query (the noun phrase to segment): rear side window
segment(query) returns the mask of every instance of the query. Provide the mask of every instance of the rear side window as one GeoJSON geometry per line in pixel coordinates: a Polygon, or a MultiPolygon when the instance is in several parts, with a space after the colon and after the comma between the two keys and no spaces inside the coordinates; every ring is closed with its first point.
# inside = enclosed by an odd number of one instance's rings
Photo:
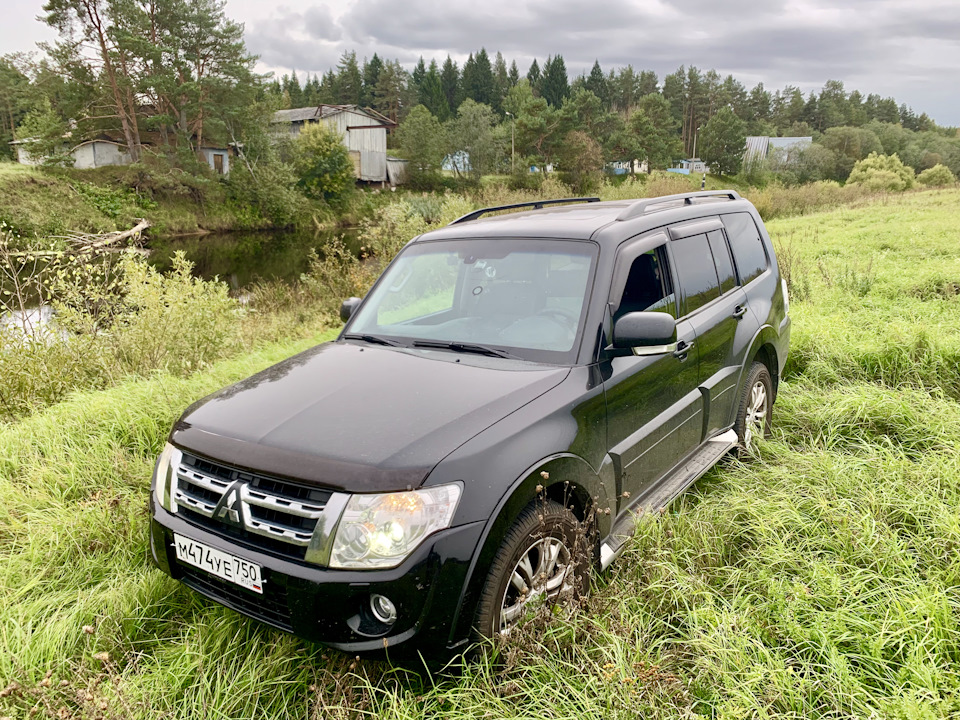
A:
{"type": "Polygon", "coordinates": [[[706,234],[700,234],[672,241],[671,248],[681,291],[685,299],[685,313],[690,313],[716,298],[720,296],[720,285],[706,234]]]}
{"type": "Polygon", "coordinates": [[[737,283],[735,277],[729,249],[725,238],[721,230],[715,230],[708,233],[708,238],[711,250],[712,251],[720,284],[721,292],[725,293],[735,287],[737,283]]]}
{"type": "Polygon", "coordinates": [[[766,270],[768,265],[768,260],[760,234],[753,219],[749,213],[733,213],[720,216],[725,226],[742,285],[746,285],[766,270]]]}

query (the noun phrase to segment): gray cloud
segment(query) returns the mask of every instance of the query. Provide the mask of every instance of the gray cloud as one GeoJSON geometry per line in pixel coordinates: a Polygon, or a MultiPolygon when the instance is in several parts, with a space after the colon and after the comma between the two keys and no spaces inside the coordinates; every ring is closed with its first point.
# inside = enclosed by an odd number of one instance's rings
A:
{"type": "MultiPolygon", "coordinates": [[[[605,69],[631,64],[637,69],[653,69],[661,78],[683,64],[733,75],[749,86],[762,81],[769,89],[794,84],[806,91],[820,88],[827,79],[843,80],[848,89],[891,95],[944,123],[960,124],[960,99],[955,97],[953,74],[960,63],[960,4],[954,0],[804,0],[681,0],[613,0],[585,3],[581,0],[486,0],[480,3],[457,3],[446,0],[406,0],[401,7],[393,0],[342,0],[332,13],[327,5],[316,4],[305,10],[277,9],[268,21],[248,20],[249,42],[268,66],[318,71],[332,67],[343,50],[355,49],[361,58],[376,53],[411,66],[420,55],[440,60],[449,54],[459,61],[482,46],[492,53],[499,50],[525,73],[531,59],[561,53],[572,76],[587,71],[597,58],[605,69]],[[297,26],[302,35],[291,34],[290,27],[297,26]]],[[[228,10],[239,8],[253,0],[231,0],[228,10]]]]}
{"type": "MultiPolygon", "coordinates": [[[[571,76],[587,71],[597,58],[605,70],[628,64],[664,75],[685,64],[733,75],[749,86],[762,81],[769,89],[795,84],[805,91],[820,88],[827,79],[843,80],[847,88],[893,96],[945,124],[960,125],[960,103],[955,75],[960,64],[960,2],[954,0],[595,0],[487,0],[468,2],[445,0],[285,0],[286,6],[256,0],[228,0],[227,15],[246,24],[248,48],[260,56],[262,70],[321,73],[334,66],[344,50],[355,50],[361,59],[375,53],[412,67],[418,57],[443,59],[448,53],[459,62],[482,46],[492,54],[499,50],[525,73],[534,56],[542,63],[547,55],[563,54],[571,76]]],[[[31,49],[35,41],[50,39],[52,32],[34,19],[40,11],[40,0],[3,0],[5,22],[0,25],[0,53],[31,49]]]]}

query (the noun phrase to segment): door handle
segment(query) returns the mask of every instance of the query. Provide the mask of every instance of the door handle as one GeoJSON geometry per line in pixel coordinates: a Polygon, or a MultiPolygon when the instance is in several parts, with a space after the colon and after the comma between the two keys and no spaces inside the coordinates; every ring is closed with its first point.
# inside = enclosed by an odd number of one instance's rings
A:
{"type": "Polygon", "coordinates": [[[748,308],[745,304],[743,305],[737,305],[733,313],[733,317],[739,319],[743,317],[746,313],[748,308]]]}
{"type": "Polygon", "coordinates": [[[687,343],[681,340],[676,350],[672,354],[673,356],[678,358],[682,360],[686,359],[687,356],[691,349],[693,349],[695,345],[695,342],[687,343]]]}

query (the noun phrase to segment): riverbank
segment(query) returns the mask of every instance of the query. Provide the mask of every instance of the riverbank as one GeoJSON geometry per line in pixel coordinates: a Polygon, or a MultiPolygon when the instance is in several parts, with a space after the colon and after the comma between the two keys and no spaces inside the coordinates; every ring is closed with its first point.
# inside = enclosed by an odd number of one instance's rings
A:
{"type": "Polygon", "coordinates": [[[621,560],[596,582],[588,605],[570,618],[557,614],[549,628],[515,632],[496,658],[474,659],[464,670],[427,679],[299,641],[220,607],[148,567],[144,560],[150,472],[172,422],[191,401],[325,339],[335,330],[267,344],[184,376],[162,370],[120,380],[113,388],[77,392],[30,418],[0,426],[0,628],[0,716],[140,718],[440,717],[846,717],[941,718],[960,714],[960,594],[960,520],[960,256],[955,237],[960,190],[910,194],[769,223],[783,265],[790,265],[794,327],[791,354],[774,411],[774,437],[760,446],[758,460],[717,466],[665,514],[644,522],[621,560]]]}
{"type": "MultiPolygon", "coordinates": [[[[450,197],[462,197],[471,209],[540,199],[572,196],[573,192],[553,176],[546,178],[539,189],[510,190],[502,182],[490,182],[455,193],[384,192],[369,188],[358,189],[336,210],[291,191],[266,198],[231,185],[228,179],[188,173],[155,160],[155,164],[87,170],[44,169],[0,162],[0,222],[23,238],[56,236],[71,232],[98,233],[129,229],[142,218],[151,224],[150,237],[161,238],[296,227],[313,232],[360,224],[394,201],[409,199],[424,216],[429,216],[430,208],[450,197]]],[[[753,201],[765,219],[803,214],[889,194],[830,182],[819,182],[797,187],[769,186],[760,189],[743,185],[737,178],[707,176],[707,190],[734,189],[753,201]]],[[[595,193],[604,201],[657,196],[700,189],[701,177],[661,173],[604,180],[595,193]]]]}

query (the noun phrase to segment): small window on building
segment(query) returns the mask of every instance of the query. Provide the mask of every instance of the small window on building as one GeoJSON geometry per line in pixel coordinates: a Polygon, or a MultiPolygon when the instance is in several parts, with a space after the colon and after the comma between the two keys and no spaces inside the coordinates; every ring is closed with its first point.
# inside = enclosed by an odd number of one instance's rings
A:
{"type": "Polygon", "coordinates": [[[721,293],[725,293],[734,288],[737,284],[728,245],[723,233],[721,230],[715,230],[708,233],[708,238],[720,283],[721,293]]]}
{"type": "Polygon", "coordinates": [[[664,249],[661,247],[642,254],[633,261],[617,311],[616,317],[631,312],[665,312],[676,317],[675,299],[670,276],[667,268],[664,249]]]}
{"type": "Polygon", "coordinates": [[[684,298],[684,311],[687,315],[720,296],[720,287],[716,269],[706,234],[700,234],[672,241],[671,249],[682,294],[684,298]]]}
{"type": "Polygon", "coordinates": [[[768,260],[760,234],[754,221],[749,213],[733,213],[720,216],[726,229],[736,266],[742,285],[746,285],[765,271],[768,266],[768,260]]]}

